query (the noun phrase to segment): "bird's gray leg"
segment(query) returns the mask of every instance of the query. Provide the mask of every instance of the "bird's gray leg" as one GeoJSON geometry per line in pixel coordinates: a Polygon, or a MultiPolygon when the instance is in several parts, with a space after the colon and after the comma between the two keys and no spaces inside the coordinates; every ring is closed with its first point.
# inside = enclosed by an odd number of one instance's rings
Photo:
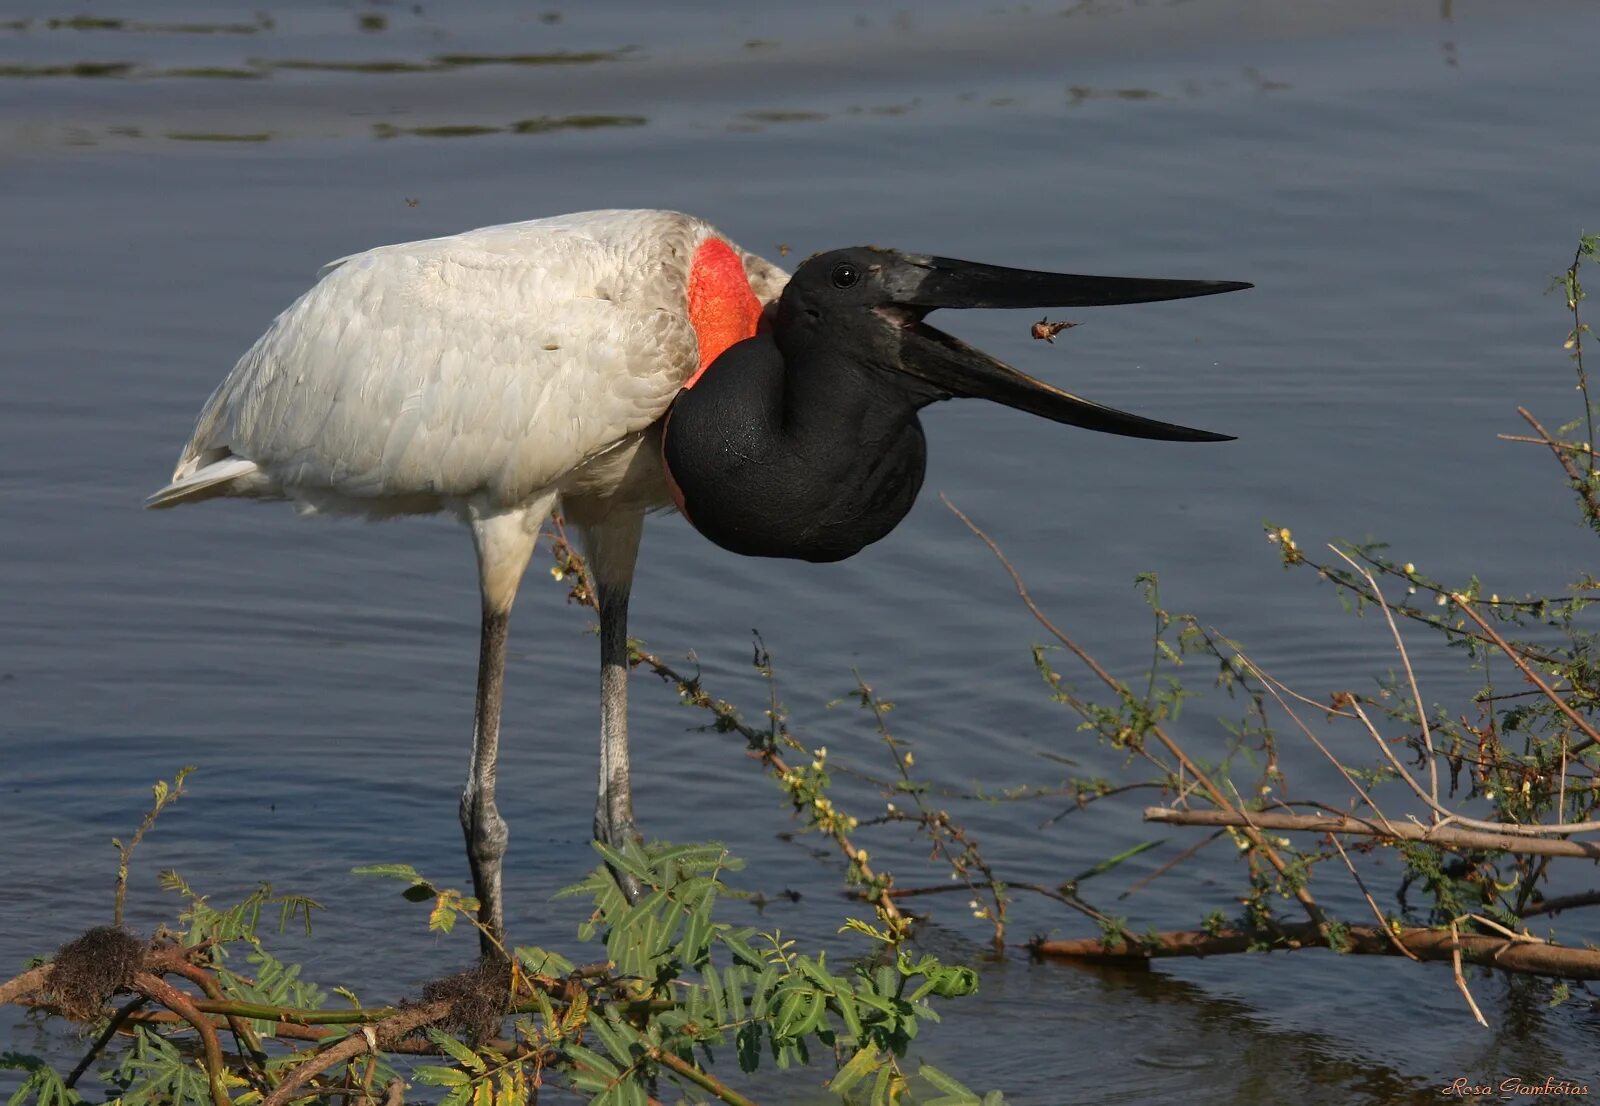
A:
{"type": "Polygon", "coordinates": [[[627,723],[629,656],[627,641],[627,614],[630,591],[628,584],[599,584],[600,617],[602,734],[600,768],[594,829],[596,838],[614,847],[620,847],[637,833],[633,817],[627,723]]]}
{"type": "Polygon", "coordinates": [[[542,504],[511,512],[492,513],[471,508],[468,515],[478,555],[482,608],[480,651],[475,707],[473,748],[467,783],[460,800],[460,814],[479,910],[481,955],[485,959],[507,956],[501,878],[502,860],[507,848],[508,829],[495,804],[498,747],[510,610],[543,521],[553,500],[546,498],[542,504]]]}
{"type": "MultiPolygon", "coordinates": [[[[594,828],[595,838],[617,849],[638,837],[633,815],[628,734],[628,681],[630,669],[627,627],[628,605],[642,526],[642,515],[633,511],[619,511],[583,529],[585,547],[596,583],[600,620],[601,671],[601,746],[594,828]]],[[[643,892],[636,879],[624,873],[614,873],[631,902],[643,892]]]]}
{"type": "Polygon", "coordinates": [[[483,957],[499,956],[504,942],[504,918],[500,868],[508,843],[508,829],[495,804],[498,743],[503,693],[503,678],[510,611],[493,611],[486,604],[483,610],[474,727],[474,743],[467,784],[460,799],[460,813],[476,895],[479,901],[479,920],[488,933],[479,932],[483,957]]]}

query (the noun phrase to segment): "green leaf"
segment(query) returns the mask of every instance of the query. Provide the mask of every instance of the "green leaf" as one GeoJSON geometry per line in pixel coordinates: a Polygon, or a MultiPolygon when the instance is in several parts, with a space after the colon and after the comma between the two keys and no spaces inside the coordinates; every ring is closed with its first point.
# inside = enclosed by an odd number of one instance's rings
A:
{"type": "Polygon", "coordinates": [[[1114,856],[1102,861],[1070,880],[1071,883],[1080,883],[1090,878],[1106,873],[1136,855],[1165,843],[1165,839],[1142,842],[1114,856]]]}
{"type": "Polygon", "coordinates": [[[927,1101],[923,1106],[984,1106],[978,1095],[950,1076],[929,1064],[924,1063],[919,1066],[918,1075],[943,1093],[941,1097],[927,1101]]]}
{"type": "Polygon", "coordinates": [[[755,968],[765,967],[765,960],[748,943],[748,938],[753,934],[753,929],[746,929],[724,931],[718,934],[718,940],[739,960],[755,968]]]}
{"type": "Polygon", "coordinates": [[[434,1044],[473,1072],[481,1074],[486,1070],[485,1062],[477,1053],[466,1045],[440,1030],[429,1026],[425,1031],[428,1037],[434,1044]]]}
{"type": "Polygon", "coordinates": [[[802,986],[789,986],[782,991],[772,1029],[774,1040],[792,1039],[803,1034],[805,1024],[811,1013],[813,1000],[821,998],[813,988],[802,986]]]}
{"type": "Polygon", "coordinates": [[[708,966],[703,973],[703,992],[709,1004],[712,1019],[718,1023],[727,1021],[726,1002],[724,997],[721,976],[714,966],[708,966]]]}
{"type": "Polygon", "coordinates": [[[621,851],[599,841],[592,841],[593,847],[606,861],[609,866],[621,872],[632,875],[643,883],[654,885],[657,881],[648,861],[638,849],[637,845],[631,842],[621,851]]]}
{"type": "Polygon", "coordinates": [[[893,1106],[889,1092],[894,1073],[894,1068],[892,1064],[886,1064],[879,1069],[869,1100],[877,1106],[893,1106]]]}
{"type": "Polygon", "coordinates": [[[698,872],[717,869],[736,870],[743,867],[743,861],[728,855],[724,845],[714,842],[670,846],[651,853],[651,859],[658,871],[663,871],[671,864],[678,864],[685,872],[698,872]]]}
{"type": "Polygon", "coordinates": [[[575,1071],[575,1078],[587,1074],[598,1077],[598,1086],[585,1089],[599,1089],[619,1074],[619,1070],[612,1062],[589,1049],[577,1044],[567,1044],[565,1048],[566,1053],[589,1070],[586,1074],[582,1069],[575,1071]]]}
{"type": "Polygon", "coordinates": [[[977,974],[974,970],[963,965],[937,966],[927,974],[926,980],[910,997],[910,1001],[918,1001],[930,993],[943,997],[961,997],[977,992],[979,981],[977,974]]]}
{"type": "Polygon", "coordinates": [[[9,1099],[6,1106],[21,1106],[32,1097],[37,1106],[79,1106],[86,1100],[75,1090],[67,1087],[63,1078],[49,1065],[39,1058],[14,1052],[0,1053],[0,1070],[22,1070],[29,1073],[9,1099]]]}
{"type": "Polygon", "coordinates": [[[589,1018],[588,1024],[613,1058],[621,1065],[628,1066],[634,1063],[628,1039],[611,1019],[608,1011],[607,1015],[589,1018]]]}
{"type": "Polygon", "coordinates": [[[705,893],[688,918],[682,938],[676,949],[676,957],[687,966],[698,967],[707,959],[712,932],[711,912],[715,896],[705,893]]]}
{"type": "MultiPolygon", "coordinates": [[[[730,1022],[741,1022],[745,1020],[744,988],[750,978],[749,969],[742,965],[732,965],[725,969],[723,975],[724,983],[723,992],[727,1007],[727,1015],[723,1020],[730,1022]]],[[[715,971],[715,967],[709,967],[708,974],[715,971]]]]}
{"type": "Polygon", "coordinates": [[[428,925],[429,930],[448,934],[453,930],[457,914],[454,908],[449,904],[444,896],[440,896],[429,916],[428,925]]]}
{"type": "Polygon", "coordinates": [[[471,1075],[458,1069],[439,1066],[420,1066],[413,1070],[413,1078],[420,1083],[436,1086],[462,1086],[471,1082],[471,1075]]]}
{"type": "Polygon", "coordinates": [[[854,995],[842,988],[833,995],[833,1000],[845,1024],[847,1033],[859,1042],[865,1034],[861,1022],[854,995]]]}
{"type": "Polygon", "coordinates": [[[828,1084],[829,1089],[836,1094],[843,1095],[858,1081],[877,1070],[880,1063],[878,1049],[871,1047],[864,1047],[855,1053],[852,1057],[836,1074],[828,1084]]]}
{"type": "Polygon", "coordinates": [[[753,1021],[740,1027],[736,1035],[736,1042],[738,1059],[741,1070],[747,1073],[756,1071],[760,1064],[761,1048],[762,1023],[753,1021]]]}
{"type": "Polygon", "coordinates": [[[426,882],[413,866],[406,864],[377,864],[352,868],[352,874],[374,876],[384,878],[394,878],[403,879],[416,883],[426,882]]]}
{"type": "Polygon", "coordinates": [[[515,954],[525,970],[534,975],[560,977],[568,976],[575,968],[573,962],[560,955],[537,946],[520,946],[515,948],[515,954]]]}

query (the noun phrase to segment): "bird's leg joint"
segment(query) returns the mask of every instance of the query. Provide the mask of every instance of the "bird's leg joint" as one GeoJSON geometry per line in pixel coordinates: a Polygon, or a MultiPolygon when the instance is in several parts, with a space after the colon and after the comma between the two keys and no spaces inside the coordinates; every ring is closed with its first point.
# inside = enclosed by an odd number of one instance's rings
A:
{"type": "Polygon", "coordinates": [[[500,815],[494,801],[470,786],[462,795],[460,803],[460,818],[470,857],[474,863],[475,873],[480,866],[494,864],[503,858],[507,850],[509,835],[507,823],[500,815]]]}

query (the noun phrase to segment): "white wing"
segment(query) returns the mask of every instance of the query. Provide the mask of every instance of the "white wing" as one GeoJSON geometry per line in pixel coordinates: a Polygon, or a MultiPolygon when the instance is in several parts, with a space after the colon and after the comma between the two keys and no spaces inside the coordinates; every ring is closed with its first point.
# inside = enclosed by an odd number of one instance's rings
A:
{"type": "MultiPolygon", "coordinates": [[[[698,363],[696,336],[687,316],[686,279],[694,249],[717,232],[701,220],[665,211],[604,211],[491,227],[439,239],[383,247],[334,261],[316,284],[276,319],[213,394],[174,473],[174,485],[155,496],[153,506],[216,494],[335,496],[338,500],[419,499],[487,495],[495,505],[515,505],[659,418],[698,363]],[[239,458],[255,466],[240,472],[239,458]]],[[[757,296],[771,300],[787,278],[780,269],[741,250],[757,296]]]]}

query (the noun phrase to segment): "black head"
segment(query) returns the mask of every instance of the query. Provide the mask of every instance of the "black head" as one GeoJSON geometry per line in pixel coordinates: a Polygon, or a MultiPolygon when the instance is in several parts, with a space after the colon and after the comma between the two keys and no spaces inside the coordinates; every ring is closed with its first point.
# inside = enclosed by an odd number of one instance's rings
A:
{"type": "Polygon", "coordinates": [[[1016,269],[868,246],[847,248],[814,255],[801,265],[783,292],[778,309],[774,338],[787,357],[799,356],[821,343],[870,365],[903,373],[934,393],[929,398],[968,397],[985,398],[1056,421],[1110,433],[1161,440],[1222,442],[1230,437],[1153,420],[1113,409],[1045,384],[923,322],[934,309],[1094,307],[1196,297],[1249,288],[1249,283],[1091,276],[1016,269]]]}

